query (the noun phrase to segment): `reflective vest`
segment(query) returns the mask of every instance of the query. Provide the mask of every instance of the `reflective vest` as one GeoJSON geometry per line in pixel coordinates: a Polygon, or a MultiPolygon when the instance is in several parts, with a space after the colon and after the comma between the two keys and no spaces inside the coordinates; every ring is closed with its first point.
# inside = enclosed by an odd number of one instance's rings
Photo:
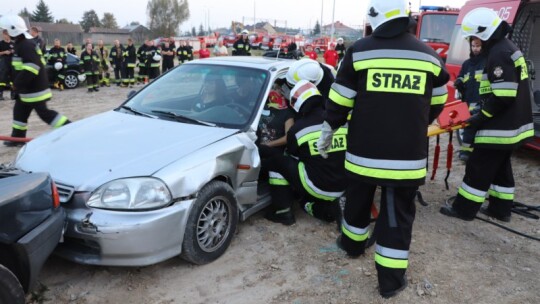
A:
{"type": "Polygon", "coordinates": [[[49,100],[52,96],[42,58],[39,54],[41,51],[35,43],[22,37],[18,37],[15,43],[14,50],[14,54],[12,58],[12,77],[14,86],[19,94],[21,102],[39,102],[49,100]]]}

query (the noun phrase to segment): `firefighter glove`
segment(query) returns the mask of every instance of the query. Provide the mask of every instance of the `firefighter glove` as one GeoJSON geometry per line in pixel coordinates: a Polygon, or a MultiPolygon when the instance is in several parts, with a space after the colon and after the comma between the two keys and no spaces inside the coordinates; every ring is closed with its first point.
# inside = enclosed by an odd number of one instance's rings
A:
{"type": "Polygon", "coordinates": [[[326,159],[328,156],[328,151],[331,147],[333,135],[334,134],[336,130],[332,130],[331,126],[325,121],[322,125],[321,132],[321,134],[317,142],[317,148],[321,156],[326,159]]]}
{"type": "Polygon", "coordinates": [[[483,123],[489,119],[489,117],[484,114],[483,111],[479,111],[479,112],[473,115],[468,119],[466,121],[469,125],[470,127],[478,129],[483,123]]]}

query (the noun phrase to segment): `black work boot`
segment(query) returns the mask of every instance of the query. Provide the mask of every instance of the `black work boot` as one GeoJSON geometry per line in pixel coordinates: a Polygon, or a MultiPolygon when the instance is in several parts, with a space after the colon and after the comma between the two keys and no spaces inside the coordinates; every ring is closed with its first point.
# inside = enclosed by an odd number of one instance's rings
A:
{"type": "Polygon", "coordinates": [[[401,280],[401,286],[395,289],[391,290],[386,290],[386,291],[381,289],[379,290],[380,294],[383,298],[390,298],[395,296],[405,289],[408,285],[408,283],[406,275],[403,275],[402,279],[401,280]]]}
{"type": "Polygon", "coordinates": [[[458,218],[465,221],[470,221],[474,220],[474,217],[466,217],[458,213],[452,206],[448,205],[445,205],[440,208],[440,213],[447,216],[452,217],[458,218]]]}
{"type": "Polygon", "coordinates": [[[487,216],[491,217],[504,222],[510,222],[511,218],[511,215],[507,215],[505,216],[497,214],[491,210],[490,211],[489,207],[481,207],[479,211],[483,214],[487,216]]]}
{"type": "Polygon", "coordinates": [[[281,223],[281,224],[289,226],[294,224],[295,222],[295,218],[290,208],[274,211],[269,210],[265,215],[266,219],[276,223],[281,223]]]}

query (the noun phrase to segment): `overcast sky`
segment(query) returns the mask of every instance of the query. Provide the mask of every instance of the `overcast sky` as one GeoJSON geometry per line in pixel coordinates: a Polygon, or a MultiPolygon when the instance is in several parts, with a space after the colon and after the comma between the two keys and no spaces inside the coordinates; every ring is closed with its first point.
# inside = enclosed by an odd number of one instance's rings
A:
{"type": "MultiPolygon", "coordinates": [[[[332,20],[332,9],[335,2],[335,12],[334,19],[354,28],[360,28],[363,22],[368,1],[364,0],[189,0],[190,18],[180,26],[183,32],[189,30],[194,26],[198,29],[202,23],[205,28],[208,24],[213,29],[220,27],[229,27],[232,20],[252,24],[253,18],[271,20],[271,24],[282,26],[297,28],[313,28],[317,20],[321,20],[322,11],[322,24],[329,24],[332,20]]],[[[81,20],[84,12],[94,9],[101,19],[105,12],[113,13],[120,28],[132,21],[137,21],[144,25],[147,25],[146,8],[148,0],[91,0],[87,1],[75,0],[45,0],[54,18],[59,19],[65,18],[77,24],[81,20]]],[[[35,11],[38,0],[2,0],[0,7],[0,14],[17,13],[25,7],[31,12],[35,11]]],[[[424,5],[450,5],[454,7],[461,7],[466,0],[410,0],[413,10],[417,9],[420,3],[424,5]]]]}

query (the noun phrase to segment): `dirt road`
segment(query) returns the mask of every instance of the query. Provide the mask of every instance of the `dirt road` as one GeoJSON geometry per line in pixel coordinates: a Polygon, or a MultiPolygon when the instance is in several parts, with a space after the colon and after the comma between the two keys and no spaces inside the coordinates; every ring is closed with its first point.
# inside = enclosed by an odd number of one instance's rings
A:
{"type": "MultiPolygon", "coordinates": [[[[54,257],[48,260],[40,276],[40,280],[44,287],[35,291],[35,295],[27,297],[31,303],[275,303],[498,303],[540,303],[540,242],[529,240],[478,220],[466,222],[441,216],[438,211],[444,200],[455,194],[464,172],[464,164],[454,159],[449,191],[445,190],[444,181],[445,169],[439,169],[436,179],[420,189],[430,205],[426,207],[418,205],[411,249],[410,266],[408,271],[409,287],[397,297],[385,301],[378,295],[376,273],[373,260],[373,247],[364,256],[357,259],[350,259],[335,246],[337,231],[335,225],[322,223],[306,216],[297,209],[297,224],[287,227],[266,221],[260,213],[241,223],[229,249],[220,259],[208,265],[192,266],[177,257],[150,267],[134,268],[102,267],[79,265],[54,257]]],[[[88,94],[84,88],[55,93],[49,106],[76,120],[111,109],[120,104],[127,94],[128,89],[104,88],[98,93],[88,94]]],[[[540,155],[529,151],[519,151],[512,157],[516,182],[516,200],[529,204],[540,205],[540,155]]],[[[522,232],[540,237],[540,221],[514,215],[509,226],[522,232]]],[[[0,101],[0,134],[7,135],[10,129],[13,101],[0,101]]],[[[34,137],[50,130],[34,113],[29,122],[29,136],[34,137]]],[[[0,164],[12,161],[19,149],[0,146],[0,164]]],[[[442,135],[442,155],[446,155],[447,136],[442,135]]]]}

